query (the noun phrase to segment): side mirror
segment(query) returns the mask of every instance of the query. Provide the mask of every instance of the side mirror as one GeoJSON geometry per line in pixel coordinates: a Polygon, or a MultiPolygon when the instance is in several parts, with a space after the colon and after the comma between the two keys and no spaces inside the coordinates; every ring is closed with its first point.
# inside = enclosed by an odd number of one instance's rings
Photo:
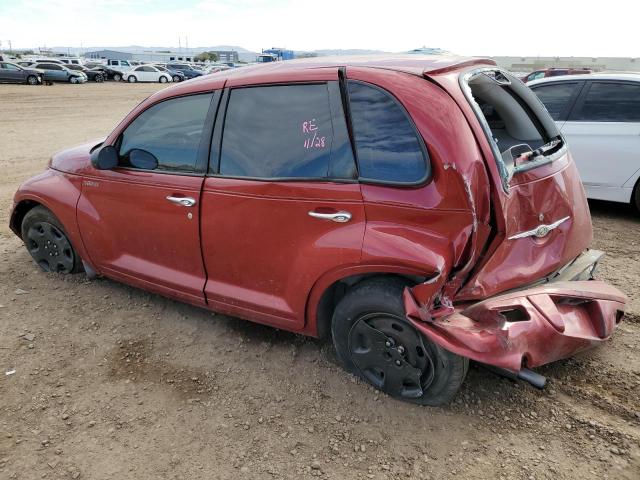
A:
{"type": "Polygon", "coordinates": [[[91,155],[91,162],[93,166],[97,169],[102,170],[109,170],[114,168],[118,165],[118,161],[119,157],[117,149],[115,147],[107,145],[99,149],[98,151],[91,155]]]}
{"type": "Polygon", "coordinates": [[[129,153],[129,162],[132,167],[141,169],[150,170],[155,170],[158,166],[158,161],[156,157],[148,151],[140,149],[132,149],[129,153]]]}

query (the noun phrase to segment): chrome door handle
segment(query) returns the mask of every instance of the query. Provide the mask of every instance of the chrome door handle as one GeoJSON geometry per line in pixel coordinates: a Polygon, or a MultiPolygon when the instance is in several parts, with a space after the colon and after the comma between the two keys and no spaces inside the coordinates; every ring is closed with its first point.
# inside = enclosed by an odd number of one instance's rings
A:
{"type": "Polygon", "coordinates": [[[193,198],[189,197],[181,197],[167,196],[166,198],[167,200],[180,206],[187,207],[191,207],[195,205],[197,201],[193,198]]]}
{"type": "Polygon", "coordinates": [[[329,220],[340,223],[344,223],[350,221],[352,217],[351,213],[346,211],[341,211],[334,213],[321,213],[314,211],[309,211],[308,215],[314,218],[329,220]]]}

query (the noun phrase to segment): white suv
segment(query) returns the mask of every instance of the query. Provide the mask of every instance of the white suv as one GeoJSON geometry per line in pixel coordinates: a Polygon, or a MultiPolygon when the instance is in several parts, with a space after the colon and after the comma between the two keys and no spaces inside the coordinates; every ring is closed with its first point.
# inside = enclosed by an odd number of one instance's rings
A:
{"type": "Polygon", "coordinates": [[[575,75],[540,79],[527,84],[537,95],[546,107],[565,137],[570,147],[588,198],[629,203],[640,209],[640,74],[623,74],[603,73],[601,74],[575,75]]]}

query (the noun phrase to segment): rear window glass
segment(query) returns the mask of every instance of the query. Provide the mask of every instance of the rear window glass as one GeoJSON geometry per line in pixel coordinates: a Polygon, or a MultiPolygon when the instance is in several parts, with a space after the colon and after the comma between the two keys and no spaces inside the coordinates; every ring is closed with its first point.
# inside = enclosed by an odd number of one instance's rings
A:
{"type": "Polygon", "coordinates": [[[334,136],[327,84],[314,84],[240,88],[231,90],[226,113],[220,160],[220,174],[227,176],[265,178],[328,178],[334,136]]]}
{"type": "Polygon", "coordinates": [[[417,183],[427,176],[427,167],[425,153],[416,131],[403,107],[391,95],[376,87],[358,82],[349,81],[348,86],[351,116],[353,125],[360,179],[404,183],[417,183]]]}
{"type": "Polygon", "coordinates": [[[632,84],[618,83],[593,82],[590,87],[581,106],[575,109],[571,116],[570,120],[583,121],[606,122],[640,122],[640,84],[636,85],[632,84]]]}
{"type": "Polygon", "coordinates": [[[561,83],[553,83],[534,87],[533,90],[540,99],[547,109],[549,113],[554,120],[559,120],[568,107],[570,102],[578,87],[578,83],[574,82],[573,83],[566,82],[561,83]]]}

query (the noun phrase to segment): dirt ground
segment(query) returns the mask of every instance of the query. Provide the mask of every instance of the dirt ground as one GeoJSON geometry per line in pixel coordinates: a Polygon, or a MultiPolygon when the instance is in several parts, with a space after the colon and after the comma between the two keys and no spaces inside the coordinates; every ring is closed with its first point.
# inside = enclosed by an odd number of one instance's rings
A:
{"type": "Polygon", "coordinates": [[[541,369],[550,381],[544,392],[498,377],[474,365],[454,403],[445,408],[418,407],[390,399],[349,376],[338,367],[330,344],[211,313],[107,280],[89,281],[83,274],[68,278],[39,271],[7,225],[11,199],[20,182],[43,170],[50,155],[59,149],[106,135],[129,110],[160,86],[105,83],[38,87],[0,85],[0,391],[0,479],[70,478],[75,479],[295,479],[316,476],[333,479],[448,478],[558,479],[579,478],[640,479],[640,218],[624,205],[591,203],[595,233],[594,247],[607,251],[599,276],[623,289],[632,298],[626,319],[606,346],[541,369]]]}

